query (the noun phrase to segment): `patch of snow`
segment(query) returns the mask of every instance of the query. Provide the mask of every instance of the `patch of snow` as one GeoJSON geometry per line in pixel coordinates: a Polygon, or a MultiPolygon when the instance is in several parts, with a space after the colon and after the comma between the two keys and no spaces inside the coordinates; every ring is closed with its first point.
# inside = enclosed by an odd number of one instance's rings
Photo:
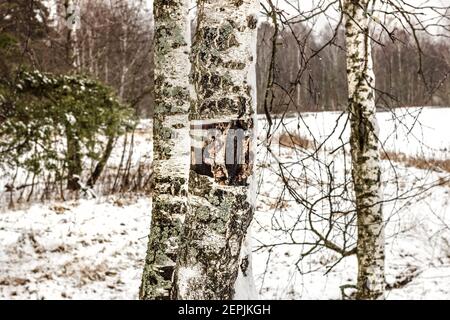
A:
{"type": "Polygon", "coordinates": [[[137,299],[147,242],[147,236],[150,223],[149,209],[151,205],[149,200],[143,197],[134,200],[114,199],[101,203],[94,200],[82,200],[78,202],[58,203],[51,205],[35,205],[26,210],[0,214],[0,244],[2,248],[0,252],[0,299],[137,299]]]}

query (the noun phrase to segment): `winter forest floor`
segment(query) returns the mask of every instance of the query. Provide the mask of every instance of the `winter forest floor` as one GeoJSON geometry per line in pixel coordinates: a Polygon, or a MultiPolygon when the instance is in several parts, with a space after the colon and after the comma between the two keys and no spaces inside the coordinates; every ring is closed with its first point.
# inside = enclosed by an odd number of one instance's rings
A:
{"type": "MultiPolygon", "coordinates": [[[[25,208],[0,213],[0,299],[136,299],[138,292],[150,221],[151,201],[145,194],[128,194],[122,197],[115,195],[61,202],[37,203],[25,208]]],[[[348,163],[346,152],[332,152],[349,135],[345,128],[345,119],[335,112],[305,114],[276,123],[278,136],[286,131],[305,140],[307,145],[273,143],[272,148],[277,154],[259,153],[258,160],[260,180],[255,218],[252,229],[254,251],[253,262],[255,281],[262,299],[342,299],[340,286],[356,283],[356,260],[354,256],[342,259],[331,250],[313,250],[310,255],[301,256],[311,248],[315,237],[304,229],[306,221],[304,208],[286,191],[278,170],[280,163],[288,163],[285,168],[295,182],[294,189],[312,200],[319,199],[322,191],[318,186],[329,182],[328,176],[319,174],[324,169],[310,158],[314,143],[325,141],[321,150],[312,154],[336,174],[335,180],[346,179],[342,174],[348,163]]],[[[447,121],[450,117],[450,108],[434,109],[396,110],[395,118],[391,112],[379,113],[381,132],[380,139],[391,161],[383,159],[383,175],[385,200],[384,211],[386,222],[386,266],[388,299],[450,299],[450,173],[440,165],[450,158],[450,137],[447,121]],[[424,167],[423,163],[434,165],[433,171],[424,167]],[[404,159],[422,159],[415,162],[404,159]]],[[[147,136],[137,145],[141,154],[147,154],[152,147],[147,136]]],[[[317,212],[326,215],[330,208],[328,204],[317,201],[317,212]]],[[[334,204],[342,213],[349,203],[342,201],[334,204]]],[[[319,230],[326,230],[326,222],[319,220],[314,222],[319,230]]],[[[339,243],[341,235],[337,234],[332,238],[339,243]]],[[[260,120],[260,128],[266,128],[265,121],[260,120]]],[[[0,177],[2,184],[7,177],[0,177]]],[[[343,214],[342,221],[348,218],[343,214]]]]}

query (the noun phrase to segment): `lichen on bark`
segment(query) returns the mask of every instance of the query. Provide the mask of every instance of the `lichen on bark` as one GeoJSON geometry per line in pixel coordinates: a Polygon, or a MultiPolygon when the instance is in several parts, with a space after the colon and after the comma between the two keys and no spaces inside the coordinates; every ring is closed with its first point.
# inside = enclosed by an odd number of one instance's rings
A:
{"type": "Polygon", "coordinates": [[[259,1],[253,0],[199,0],[197,8],[197,28],[192,57],[193,69],[191,76],[195,92],[190,111],[191,128],[191,167],[189,179],[189,207],[183,230],[175,275],[173,297],[180,299],[232,299],[235,295],[235,284],[239,271],[247,271],[249,266],[245,266],[246,256],[241,257],[241,248],[253,216],[254,208],[253,181],[254,139],[256,108],[255,72],[256,50],[256,29],[259,1]]]}
{"type": "Polygon", "coordinates": [[[152,218],[147,252],[140,290],[140,299],[169,299],[172,285],[172,278],[175,265],[179,238],[187,207],[186,200],[189,169],[189,130],[188,119],[190,92],[189,85],[189,75],[190,71],[189,50],[190,43],[189,0],[154,0],[154,10],[155,32],[154,40],[155,80],[155,106],[153,120],[153,182],[152,218]]]}
{"type": "Polygon", "coordinates": [[[357,282],[357,299],[378,299],[383,298],[385,287],[384,262],[384,226],[382,208],[381,174],[378,129],[375,100],[375,79],[371,49],[369,6],[370,0],[346,0],[343,7],[346,20],[347,73],[349,88],[349,107],[351,130],[350,138],[352,161],[352,174],[356,202],[358,237],[357,242],[358,277],[357,282]]]}

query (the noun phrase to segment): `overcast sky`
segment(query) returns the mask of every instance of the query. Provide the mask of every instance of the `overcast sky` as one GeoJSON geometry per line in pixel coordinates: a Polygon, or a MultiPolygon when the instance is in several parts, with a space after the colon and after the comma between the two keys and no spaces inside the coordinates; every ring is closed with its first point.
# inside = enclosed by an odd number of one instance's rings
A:
{"type": "MultiPolygon", "coordinates": [[[[274,4],[283,11],[286,18],[291,19],[298,15],[299,11],[304,13],[313,9],[317,11],[319,7],[325,8],[333,1],[329,0],[273,0],[274,4]]],[[[450,0],[394,0],[395,3],[406,3],[416,7],[433,6],[437,6],[447,8],[447,14],[450,15],[450,0]]],[[[336,10],[338,9],[336,5],[328,7],[326,14],[331,20],[326,18],[323,14],[319,15],[313,22],[318,26],[323,26],[329,23],[333,23],[333,19],[338,20],[339,14],[336,10]]],[[[436,14],[429,10],[421,10],[423,15],[421,17],[422,21],[427,21],[431,18],[436,16],[436,14]]],[[[153,8],[152,7],[153,0],[145,0],[149,9],[153,8]]],[[[193,9],[195,6],[195,0],[191,0],[193,9]]],[[[380,0],[375,0],[378,5],[382,4],[380,0]]],[[[266,4],[266,0],[261,0],[261,4],[266,4]]],[[[449,22],[447,19],[447,25],[449,22]]]]}

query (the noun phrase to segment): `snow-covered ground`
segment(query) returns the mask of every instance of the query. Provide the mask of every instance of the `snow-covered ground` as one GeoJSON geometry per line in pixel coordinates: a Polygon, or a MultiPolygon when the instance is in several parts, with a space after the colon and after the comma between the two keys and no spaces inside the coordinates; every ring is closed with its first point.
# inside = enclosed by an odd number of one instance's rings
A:
{"type": "Polygon", "coordinates": [[[27,210],[12,212],[1,215],[0,235],[2,249],[0,253],[0,298],[37,299],[136,299],[145,252],[150,218],[150,209],[149,200],[143,197],[132,200],[109,199],[100,203],[94,200],[82,200],[78,202],[57,203],[50,205],[35,205],[27,210]]]}
{"type": "MultiPolygon", "coordinates": [[[[377,117],[380,124],[380,134],[379,138],[386,150],[405,153],[414,156],[424,156],[447,160],[450,153],[450,135],[449,130],[450,108],[441,108],[427,107],[421,108],[415,107],[413,108],[401,108],[377,113],[377,117]]],[[[287,130],[292,133],[297,133],[312,140],[322,141],[326,140],[325,146],[333,149],[342,142],[348,141],[349,134],[348,119],[347,115],[340,112],[322,112],[318,113],[302,113],[297,116],[288,117],[282,121],[275,119],[273,126],[280,131],[287,130]]]]}
{"type": "MultiPolygon", "coordinates": [[[[108,299],[136,299],[147,241],[150,220],[151,202],[146,195],[127,195],[126,197],[110,196],[94,200],[83,200],[60,203],[36,204],[26,209],[0,213],[0,299],[81,299],[85,298],[108,299]]],[[[386,220],[386,265],[388,285],[396,287],[388,290],[387,299],[450,299],[450,186],[448,173],[410,168],[383,161],[384,191],[387,199],[398,193],[403,198],[387,202],[384,208],[386,220]],[[428,189],[437,181],[443,181],[442,185],[428,189]],[[399,183],[395,184],[394,173],[399,177],[399,183]],[[416,193],[414,200],[407,197],[416,193]]],[[[262,299],[341,299],[340,285],[355,284],[356,268],[356,257],[347,257],[334,266],[339,257],[335,253],[322,250],[299,259],[307,247],[304,243],[311,239],[307,232],[294,228],[289,236],[277,229],[294,227],[303,209],[300,205],[287,195],[276,170],[277,161],[295,159],[301,156],[292,149],[277,146],[277,157],[262,152],[259,158],[262,178],[253,228],[254,262],[255,281],[262,299]]],[[[419,109],[397,110],[397,121],[392,121],[392,113],[379,113],[382,140],[387,150],[425,157],[444,159],[450,159],[450,136],[446,119],[450,118],[450,108],[438,109],[419,109]],[[414,116],[404,116],[407,112],[414,116]]],[[[297,131],[302,136],[321,141],[337,128],[327,144],[333,150],[339,143],[339,130],[343,131],[342,140],[347,139],[348,131],[342,129],[345,119],[338,114],[331,113],[303,114],[300,122],[296,117],[288,119],[286,129],[292,132],[297,131]]],[[[336,162],[335,171],[340,172],[345,164],[342,155],[331,156],[324,151],[321,159],[336,162]]],[[[318,188],[305,184],[299,184],[299,191],[316,198],[318,188]]],[[[299,167],[311,165],[311,173],[315,168],[312,163],[292,164],[293,176],[304,178],[299,167]]],[[[138,143],[144,150],[137,151],[144,154],[151,148],[150,143],[138,143]]],[[[264,120],[259,127],[264,128],[264,120]]],[[[326,212],[326,205],[321,209],[326,212]]]]}

